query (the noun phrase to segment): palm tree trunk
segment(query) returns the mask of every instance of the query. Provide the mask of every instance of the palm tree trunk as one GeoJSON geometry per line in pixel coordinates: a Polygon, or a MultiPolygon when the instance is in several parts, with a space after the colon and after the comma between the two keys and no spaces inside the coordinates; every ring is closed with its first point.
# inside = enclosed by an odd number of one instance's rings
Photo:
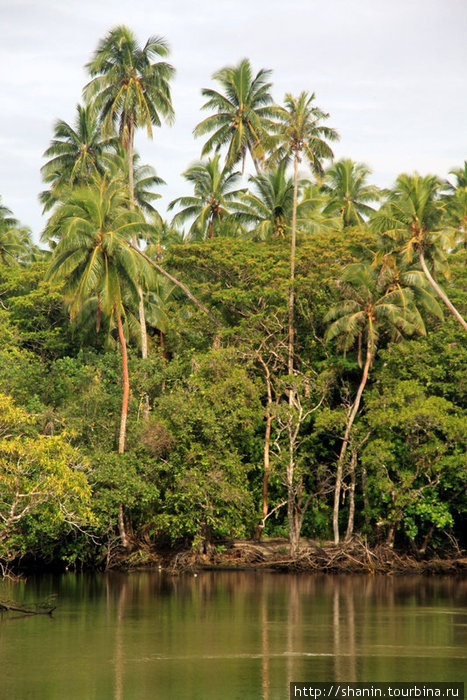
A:
{"type": "Polygon", "coordinates": [[[129,170],[128,177],[129,190],[131,206],[133,208],[135,203],[134,200],[134,132],[134,120],[131,115],[128,127],[128,143],[126,148],[128,157],[128,166],[129,170]]]}
{"type": "MultiPolygon", "coordinates": [[[[292,376],[294,367],[294,312],[295,290],[295,268],[296,246],[296,219],[298,192],[298,170],[299,158],[297,152],[294,159],[293,203],[292,211],[291,234],[290,267],[290,274],[288,300],[288,374],[292,376]]],[[[289,393],[289,406],[292,402],[292,389],[289,393]]]]}
{"type": "Polygon", "coordinates": [[[127,346],[120,314],[115,308],[119,341],[121,346],[122,362],[122,377],[123,389],[120,426],[118,448],[118,453],[122,455],[125,451],[126,431],[129,395],[129,378],[128,365],[127,346]]]}
{"type": "Polygon", "coordinates": [[[361,399],[363,391],[367,382],[369,371],[373,358],[373,354],[371,346],[370,333],[368,335],[366,358],[361,380],[355,399],[348,417],[343,440],[337,464],[336,479],[334,494],[333,521],[334,544],[339,544],[339,529],[338,522],[340,499],[343,477],[343,466],[352,426],[360,406],[361,399]]]}
{"type": "Polygon", "coordinates": [[[467,323],[451,302],[445,293],[433,278],[428,268],[424,257],[423,250],[419,247],[418,253],[420,264],[425,275],[428,281],[437,294],[442,300],[451,313],[459,322],[467,332],[467,323]]]}
{"type": "MultiPolygon", "coordinates": [[[[298,167],[299,159],[298,152],[295,152],[294,165],[293,204],[292,211],[291,234],[290,267],[290,273],[288,299],[288,373],[291,378],[294,370],[294,313],[295,291],[295,262],[296,240],[296,219],[298,184],[298,167]]],[[[287,482],[287,509],[289,533],[290,556],[296,556],[299,544],[295,518],[295,494],[294,490],[295,444],[293,437],[292,412],[294,397],[294,390],[291,385],[288,392],[289,414],[289,457],[286,476],[287,482]]]]}
{"type": "MultiPolygon", "coordinates": [[[[129,167],[128,179],[130,199],[130,205],[132,209],[135,207],[134,184],[134,120],[132,116],[130,117],[128,147],[127,149],[128,157],[128,169],[129,167]]],[[[144,294],[140,283],[138,281],[137,290],[139,299],[138,312],[140,327],[141,351],[141,356],[144,361],[148,356],[147,329],[144,306],[144,294]]],[[[143,419],[146,420],[149,418],[149,395],[145,392],[143,399],[143,419]]],[[[133,238],[133,244],[137,249],[138,243],[136,235],[133,238]]]]}
{"type": "MultiPolygon", "coordinates": [[[[125,451],[126,429],[128,411],[129,391],[129,381],[128,362],[126,341],[120,314],[118,310],[114,307],[117,322],[118,336],[121,347],[122,361],[122,375],[123,389],[120,426],[118,448],[118,453],[122,455],[125,451]]],[[[118,523],[120,535],[123,546],[127,549],[129,545],[128,539],[126,533],[124,521],[123,504],[119,504],[118,523]]]]}

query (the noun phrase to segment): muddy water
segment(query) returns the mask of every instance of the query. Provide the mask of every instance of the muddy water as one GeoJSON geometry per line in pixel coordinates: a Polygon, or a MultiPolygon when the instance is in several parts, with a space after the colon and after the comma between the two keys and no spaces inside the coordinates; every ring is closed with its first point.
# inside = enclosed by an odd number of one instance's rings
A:
{"type": "Polygon", "coordinates": [[[19,584],[0,582],[0,599],[18,600],[25,604],[54,595],[57,608],[52,617],[17,618],[11,614],[0,614],[0,700],[154,700],[276,700],[288,698],[289,681],[381,681],[452,682],[467,681],[467,581],[457,578],[332,576],[213,572],[175,577],[146,573],[44,577],[19,584]]]}

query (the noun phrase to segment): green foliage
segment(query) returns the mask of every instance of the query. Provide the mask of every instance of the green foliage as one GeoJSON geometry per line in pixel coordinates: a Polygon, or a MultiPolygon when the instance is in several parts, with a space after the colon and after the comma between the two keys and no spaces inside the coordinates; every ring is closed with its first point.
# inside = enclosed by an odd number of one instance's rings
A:
{"type": "Polygon", "coordinates": [[[377,514],[380,527],[401,527],[411,539],[427,534],[430,525],[442,530],[453,525],[456,517],[466,506],[463,485],[467,476],[467,464],[462,446],[467,441],[467,420],[453,404],[442,397],[427,396],[422,386],[415,380],[405,381],[395,380],[381,391],[375,390],[367,404],[366,420],[371,431],[371,437],[362,452],[362,465],[367,469],[370,497],[373,502],[373,514],[377,514]]]}
{"type": "Polygon", "coordinates": [[[64,436],[42,436],[37,434],[29,435],[28,426],[33,420],[7,396],[0,394],[0,411],[1,415],[0,436],[0,560],[9,561],[27,553],[43,551],[49,542],[56,540],[70,529],[92,525],[95,521],[90,508],[91,491],[84,472],[85,465],[78,451],[67,442],[64,436]]]}
{"type": "Polygon", "coordinates": [[[457,540],[464,546],[467,511],[465,445],[466,343],[462,314],[467,307],[466,226],[466,165],[451,172],[451,184],[431,175],[400,175],[379,211],[371,211],[381,193],[367,181],[369,169],[347,157],[325,170],[337,132],[324,124],[330,116],[316,106],[314,93],[287,94],[282,107],[273,104],[269,70],[254,73],[247,58],[212,75],[220,90],[204,89],[206,117],[195,129],[195,136],[208,136],[201,155],[215,154],[184,172],[194,187],[193,197],[178,197],[174,223],[190,223],[189,236],[171,227],[155,212],[153,187],[162,183],[150,166],[140,166],[134,150],[135,129],[151,130],[174,117],[169,84],[174,74],[165,39],[151,36],[142,48],[129,28],[119,25],[103,38],[86,67],[91,75],[73,125],[58,120],[42,172],[48,191],[40,195],[45,208],[53,212],[44,235],[53,251],[38,251],[10,210],[0,204],[0,559],[6,561],[28,555],[75,563],[101,563],[124,526],[134,546],[160,537],[201,547],[217,538],[252,535],[259,524],[265,471],[271,512],[264,531],[281,537],[293,532],[293,517],[306,536],[324,538],[331,535],[337,459],[343,494],[338,525],[344,526],[355,485],[355,532],[396,545],[408,545],[422,553],[457,540]],[[134,241],[147,242],[145,252],[190,289],[219,322],[219,326],[177,286],[160,279],[134,248],[134,241]],[[243,189],[236,167],[249,152],[257,173],[243,189]],[[142,361],[138,350],[144,307],[150,356],[142,361]],[[317,181],[298,180],[298,163],[306,161],[317,181]],[[432,288],[457,319],[443,317],[432,288]],[[266,426],[270,427],[269,461],[265,458],[266,426]],[[443,290],[435,278],[443,274],[443,290]]]}
{"type": "Polygon", "coordinates": [[[248,475],[256,466],[252,461],[255,450],[255,433],[261,418],[258,389],[238,362],[238,358],[233,350],[214,350],[202,356],[192,357],[191,372],[166,394],[160,396],[153,409],[154,419],[145,430],[145,445],[154,453],[151,443],[151,432],[156,430],[160,440],[156,443],[157,456],[162,458],[165,475],[163,510],[153,521],[153,529],[166,531],[174,539],[188,536],[196,546],[202,541],[221,536],[238,536],[247,534],[254,514],[254,508],[248,486],[248,475]],[[165,446],[164,455],[159,453],[161,436],[165,446]]]}

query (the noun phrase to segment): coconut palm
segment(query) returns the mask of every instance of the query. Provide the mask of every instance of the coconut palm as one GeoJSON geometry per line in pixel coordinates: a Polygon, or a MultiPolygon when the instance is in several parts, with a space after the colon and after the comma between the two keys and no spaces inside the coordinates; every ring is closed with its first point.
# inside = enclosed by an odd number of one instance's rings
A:
{"type": "Polygon", "coordinates": [[[387,249],[398,249],[406,262],[410,263],[414,257],[418,259],[421,268],[431,286],[458,322],[467,330],[467,324],[434,277],[438,273],[448,274],[447,255],[452,237],[444,225],[444,215],[446,208],[446,201],[439,197],[442,184],[438,178],[430,175],[426,176],[401,174],[397,179],[395,187],[388,193],[388,200],[373,218],[371,225],[373,230],[381,235],[381,245],[387,249]]]}
{"type": "MultiPolygon", "coordinates": [[[[258,240],[263,240],[286,237],[290,236],[293,200],[293,181],[286,173],[286,167],[282,163],[278,167],[261,175],[249,177],[250,190],[240,194],[238,200],[231,205],[236,218],[248,227],[253,227],[252,234],[258,240]]],[[[316,192],[308,180],[300,180],[298,184],[300,196],[297,206],[297,233],[305,234],[328,227],[329,219],[321,213],[324,197],[316,192]]]]}
{"type": "MultiPolygon", "coordinates": [[[[153,202],[161,198],[160,194],[154,191],[154,188],[167,184],[162,178],[158,177],[154,168],[149,165],[140,164],[140,156],[136,151],[133,156],[133,188],[134,204],[138,206],[144,214],[150,217],[158,216],[157,211],[153,205],[153,202]]],[[[103,162],[110,178],[120,180],[122,187],[125,187],[129,177],[129,163],[128,154],[125,152],[120,144],[116,144],[115,150],[106,154],[103,158],[103,162]]]]}
{"type": "Polygon", "coordinates": [[[32,247],[30,230],[20,224],[18,220],[14,218],[11,210],[2,205],[0,200],[0,263],[7,266],[14,266],[18,265],[20,261],[24,259],[32,247]]]}
{"type": "Polygon", "coordinates": [[[294,291],[295,269],[296,230],[298,195],[298,168],[303,157],[307,160],[313,173],[322,176],[324,172],[322,163],[323,159],[333,158],[333,152],[327,142],[336,140],[338,136],[336,131],[321,124],[330,116],[313,104],[315,98],[314,94],[310,95],[304,91],[298,97],[294,97],[290,94],[285,94],[285,106],[277,108],[276,114],[281,127],[278,130],[275,149],[270,158],[270,163],[281,163],[286,164],[292,159],[294,169],[291,232],[290,278],[288,301],[288,369],[290,376],[293,372],[294,346],[294,291]]]}
{"type": "MultiPolygon", "coordinates": [[[[359,387],[347,416],[345,430],[337,464],[334,494],[333,522],[334,542],[339,543],[339,527],[338,522],[340,498],[343,478],[343,468],[352,428],[361,403],[362,396],[379,343],[383,334],[394,342],[414,333],[425,334],[424,320],[417,308],[413,288],[394,283],[394,273],[388,268],[380,270],[365,262],[350,265],[345,269],[338,286],[343,300],[332,307],[324,319],[330,324],[326,333],[326,340],[339,339],[339,345],[345,352],[357,343],[365,346],[365,355],[359,387]]],[[[439,314],[439,307],[435,302],[431,307],[432,311],[439,314]]],[[[411,283],[416,284],[416,278],[412,278],[411,283]]],[[[427,297],[425,304],[430,303],[427,297]]]]}
{"type": "Polygon", "coordinates": [[[140,127],[146,128],[148,137],[152,138],[152,126],[161,126],[161,117],[167,122],[172,123],[174,116],[170,90],[170,81],[174,74],[174,68],[164,61],[153,62],[155,58],[168,56],[169,49],[165,39],[158,37],[150,37],[142,48],[129,28],[125,26],[117,26],[100,42],[91,60],[86,66],[92,79],[84,88],[84,95],[87,102],[91,102],[101,117],[103,134],[108,135],[113,134],[117,126],[120,140],[129,157],[129,179],[130,197],[133,202],[133,159],[135,130],[140,127]]]}
{"type": "Polygon", "coordinates": [[[192,220],[189,232],[193,238],[200,231],[202,238],[211,238],[219,233],[221,224],[229,219],[231,212],[230,207],[239,197],[242,191],[235,188],[241,177],[238,171],[233,172],[226,166],[219,168],[220,154],[217,154],[206,162],[195,163],[182,174],[187,181],[193,184],[194,192],[193,196],[184,196],[171,201],[168,206],[168,211],[178,206],[182,209],[176,213],[172,221],[172,225],[182,224],[188,220],[192,220]]]}
{"type": "Polygon", "coordinates": [[[98,312],[108,315],[116,326],[122,355],[122,375],[123,389],[118,452],[123,453],[125,449],[129,391],[127,348],[123,322],[126,316],[124,296],[130,294],[137,299],[137,283],[141,270],[141,261],[129,242],[135,230],[140,230],[143,222],[141,212],[129,209],[127,192],[117,181],[110,181],[104,177],[95,178],[89,185],[75,188],[68,201],[61,206],[52,217],[52,226],[59,224],[63,235],[54,250],[49,269],[49,277],[63,280],[65,297],[72,317],[76,316],[89,297],[98,297],[98,312]]]}
{"type": "Polygon", "coordinates": [[[329,204],[324,208],[324,213],[338,215],[342,218],[344,227],[359,226],[375,211],[367,202],[376,202],[380,197],[380,192],[376,186],[368,185],[366,181],[371,171],[367,166],[361,163],[357,163],[350,159],[345,158],[336,162],[326,171],[323,190],[329,196],[329,204]]]}
{"type": "Polygon", "coordinates": [[[188,239],[185,233],[181,230],[165,220],[156,212],[150,219],[150,224],[145,233],[144,239],[146,243],[145,254],[157,262],[162,262],[165,250],[172,244],[183,244],[187,243],[188,239]]]}
{"type": "MultiPolygon", "coordinates": [[[[269,159],[270,164],[293,162],[293,194],[292,205],[289,288],[288,293],[288,339],[287,366],[290,377],[294,372],[294,343],[295,263],[298,195],[298,171],[301,160],[305,158],[314,174],[322,176],[324,172],[322,162],[326,158],[332,158],[333,153],[327,141],[332,141],[338,138],[337,132],[333,129],[325,126],[321,123],[330,116],[314,104],[315,94],[310,95],[304,91],[297,98],[286,93],[284,106],[277,108],[278,125],[275,137],[275,147],[269,159]]],[[[289,416],[289,454],[286,474],[287,496],[287,509],[291,552],[294,552],[295,512],[295,499],[294,478],[295,464],[294,447],[296,440],[292,419],[294,404],[296,404],[294,390],[292,384],[288,390],[289,416]]]]}
{"type": "Polygon", "coordinates": [[[239,199],[235,204],[235,214],[242,222],[253,227],[256,239],[261,240],[283,237],[290,231],[290,220],[292,208],[293,192],[293,179],[286,177],[284,165],[277,168],[263,175],[251,176],[249,180],[251,191],[247,191],[239,195],[239,199]]]}
{"type": "MultiPolygon", "coordinates": [[[[91,61],[86,66],[92,79],[84,88],[85,99],[92,104],[100,115],[104,134],[112,134],[117,126],[121,143],[128,155],[128,182],[131,206],[135,199],[134,176],[134,140],[135,130],[140,127],[146,128],[148,137],[152,138],[152,125],[161,126],[161,118],[171,124],[174,118],[170,87],[170,81],[175,72],[173,67],[165,61],[154,61],[155,58],[165,58],[169,52],[167,42],[162,37],[150,37],[142,49],[129,28],[125,26],[117,26],[100,42],[91,61]]],[[[146,326],[144,314],[143,292],[140,285],[140,299],[139,308],[141,331],[141,350],[143,359],[147,358],[146,326]]]]}
{"type": "Polygon", "coordinates": [[[467,161],[464,161],[463,168],[454,169],[449,172],[455,177],[455,184],[448,183],[448,192],[445,197],[446,209],[446,220],[449,225],[458,230],[460,243],[467,247],[467,161]]]}
{"type": "Polygon", "coordinates": [[[201,109],[215,112],[197,125],[193,131],[196,137],[211,133],[202,150],[201,156],[209,154],[213,150],[227,145],[226,166],[231,168],[240,161],[242,162],[242,174],[244,173],[246,154],[249,152],[258,173],[265,157],[270,133],[277,109],[271,95],[270,70],[261,69],[254,77],[250,61],[245,58],[235,66],[227,66],[216,72],[213,77],[221,86],[222,92],[211,89],[202,89],[202,95],[208,100],[201,109]]]}
{"type": "Polygon", "coordinates": [[[84,184],[97,173],[103,173],[102,155],[116,142],[114,138],[102,138],[101,127],[94,111],[89,105],[83,106],[78,104],[76,108],[76,116],[74,124],[70,125],[61,119],[54,124],[54,137],[49,148],[44,152],[44,157],[49,159],[41,169],[42,177],[45,183],[50,184],[50,189],[42,192],[39,196],[44,212],[49,211],[62,197],[67,198],[63,191],[77,184],[84,184]]]}

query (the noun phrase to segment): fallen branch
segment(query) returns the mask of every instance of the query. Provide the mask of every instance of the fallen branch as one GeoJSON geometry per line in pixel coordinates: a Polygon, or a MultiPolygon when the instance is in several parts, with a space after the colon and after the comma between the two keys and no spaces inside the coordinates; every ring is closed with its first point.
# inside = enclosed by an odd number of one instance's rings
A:
{"type": "Polygon", "coordinates": [[[56,608],[56,606],[52,606],[49,604],[42,603],[36,604],[35,608],[25,608],[5,602],[0,601],[0,612],[17,612],[22,613],[28,615],[51,615],[56,608]]]}

